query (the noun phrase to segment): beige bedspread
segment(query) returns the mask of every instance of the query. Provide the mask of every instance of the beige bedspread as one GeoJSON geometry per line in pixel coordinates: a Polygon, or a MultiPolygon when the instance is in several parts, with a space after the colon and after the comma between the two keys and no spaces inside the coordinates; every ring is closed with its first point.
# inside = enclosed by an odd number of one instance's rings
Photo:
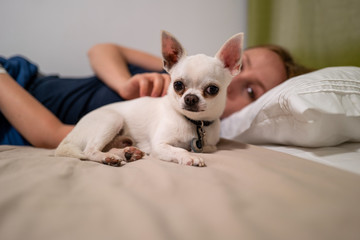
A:
{"type": "Polygon", "coordinates": [[[360,176],[306,160],[259,147],[223,140],[219,146],[220,150],[213,154],[203,154],[208,167],[202,168],[183,166],[157,160],[149,157],[119,168],[68,158],[57,158],[52,156],[53,150],[38,149],[29,147],[0,146],[0,240],[21,239],[31,240],[40,239],[154,239],[158,240],[209,239],[231,240],[238,239],[360,239],[360,176]]]}

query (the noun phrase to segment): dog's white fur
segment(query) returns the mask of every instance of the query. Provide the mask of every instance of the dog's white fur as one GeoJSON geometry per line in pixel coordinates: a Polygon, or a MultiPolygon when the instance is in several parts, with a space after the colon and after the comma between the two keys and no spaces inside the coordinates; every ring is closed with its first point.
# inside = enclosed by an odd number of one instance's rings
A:
{"type": "Polygon", "coordinates": [[[66,156],[110,164],[121,165],[128,161],[137,160],[143,156],[142,151],[162,160],[177,162],[181,164],[200,166],[205,166],[203,159],[196,154],[190,153],[190,143],[197,134],[196,126],[186,118],[203,121],[214,121],[211,125],[204,127],[206,133],[204,139],[204,152],[211,152],[216,150],[216,145],[219,140],[220,124],[220,117],[225,107],[227,88],[233,76],[240,71],[243,36],[243,33],[236,34],[223,45],[213,58],[202,54],[187,56],[182,46],[170,33],[162,31],[162,51],[164,62],[164,68],[171,75],[171,82],[166,96],[159,98],[142,97],[134,100],[107,105],[91,112],[82,118],[74,128],[60,144],[55,152],[55,156],[66,156]],[[186,98],[190,94],[199,100],[192,106],[186,106],[186,98]],[[208,94],[209,86],[218,86],[218,93],[214,96],[208,94]],[[174,82],[182,81],[184,88],[179,92],[174,89],[174,82]],[[128,138],[132,139],[136,147],[125,146],[128,138]]]}

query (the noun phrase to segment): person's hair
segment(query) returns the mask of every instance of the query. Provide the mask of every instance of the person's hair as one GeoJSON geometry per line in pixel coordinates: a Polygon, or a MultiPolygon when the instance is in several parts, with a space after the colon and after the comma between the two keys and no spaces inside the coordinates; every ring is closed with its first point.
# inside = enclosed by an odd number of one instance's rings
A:
{"type": "Polygon", "coordinates": [[[267,44],[263,45],[259,45],[252,47],[251,47],[247,49],[254,48],[265,48],[271,51],[276,53],[281,59],[283,61],[286,72],[287,79],[303,74],[308,73],[312,71],[314,71],[314,69],[309,68],[295,62],[292,56],[288,50],[280,46],[272,44],[267,44]]]}

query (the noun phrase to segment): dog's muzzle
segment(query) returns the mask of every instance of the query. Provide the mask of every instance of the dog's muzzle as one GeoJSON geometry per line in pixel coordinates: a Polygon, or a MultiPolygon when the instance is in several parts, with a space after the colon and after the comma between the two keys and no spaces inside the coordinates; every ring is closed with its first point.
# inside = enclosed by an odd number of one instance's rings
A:
{"type": "Polygon", "coordinates": [[[198,104],[200,100],[199,101],[199,97],[193,94],[189,94],[184,97],[184,109],[190,111],[194,112],[198,112],[199,110],[198,104]]]}

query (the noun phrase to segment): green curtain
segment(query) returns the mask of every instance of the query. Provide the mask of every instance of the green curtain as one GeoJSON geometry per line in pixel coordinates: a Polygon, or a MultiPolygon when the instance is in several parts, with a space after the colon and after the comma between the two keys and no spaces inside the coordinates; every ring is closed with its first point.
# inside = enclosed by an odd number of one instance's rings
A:
{"type": "Polygon", "coordinates": [[[248,23],[247,46],[254,46],[260,44],[275,44],[280,45],[288,49],[299,63],[312,68],[321,68],[331,66],[360,66],[360,0],[248,0],[248,23]]]}

